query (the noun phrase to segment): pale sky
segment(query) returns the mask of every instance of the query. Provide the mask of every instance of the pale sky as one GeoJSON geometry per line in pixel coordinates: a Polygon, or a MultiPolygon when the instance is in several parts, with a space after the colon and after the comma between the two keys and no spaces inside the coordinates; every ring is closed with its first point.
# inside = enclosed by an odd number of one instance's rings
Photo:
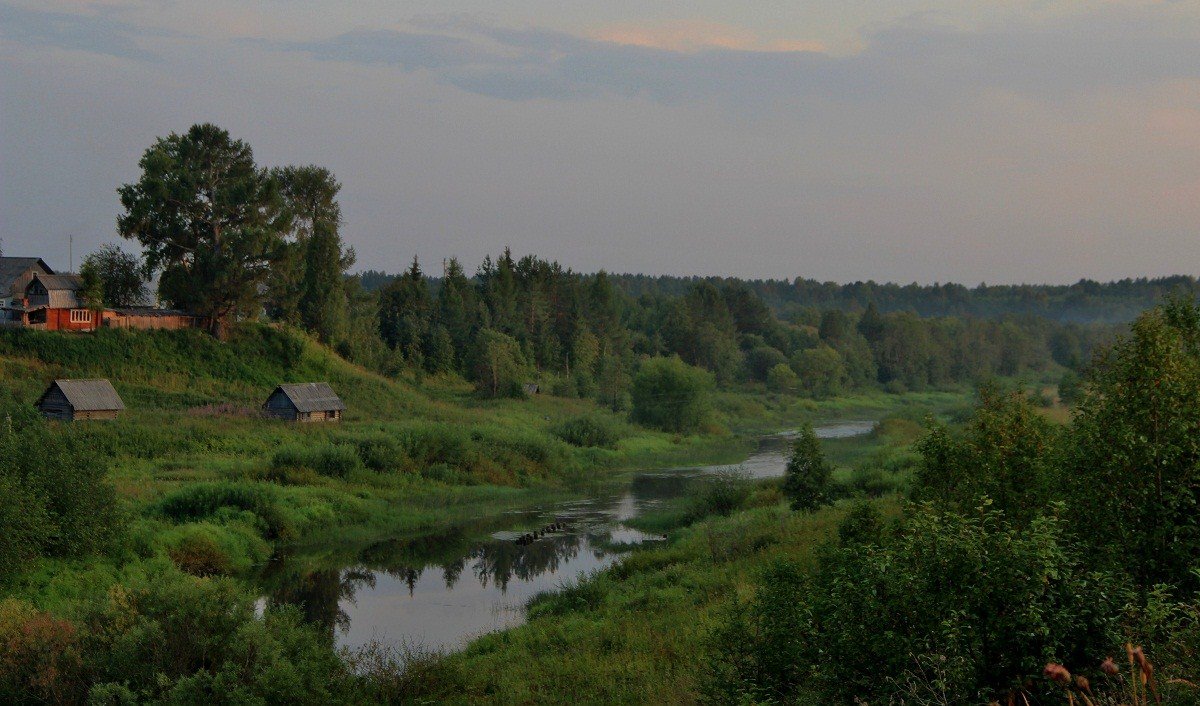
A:
{"type": "Polygon", "coordinates": [[[344,236],[360,256],[357,267],[398,271],[416,254],[434,271],[443,257],[458,256],[469,269],[506,247],[559,261],[575,270],[887,281],[1054,282],[1198,272],[1200,245],[1200,2],[849,0],[564,1],[104,0],[0,0],[0,237],[6,255],[43,255],[54,267],[67,267],[68,235],[74,234],[76,257],[116,238],[117,187],[138,177],[137,160],[156,137],[213,121],[251,144],[261,165],[316,163],[330,168],[343,182],[344,236]]]}

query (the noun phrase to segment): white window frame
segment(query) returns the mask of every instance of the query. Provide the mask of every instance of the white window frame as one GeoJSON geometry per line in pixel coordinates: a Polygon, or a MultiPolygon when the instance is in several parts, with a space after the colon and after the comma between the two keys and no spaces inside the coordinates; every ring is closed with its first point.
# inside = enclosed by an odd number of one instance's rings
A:
{"type": "Polygon", "coordinates": [[[70,323],[92,323],[93,317],[93,312],[88,309],[72,309],[70,312],[70,323]]]}

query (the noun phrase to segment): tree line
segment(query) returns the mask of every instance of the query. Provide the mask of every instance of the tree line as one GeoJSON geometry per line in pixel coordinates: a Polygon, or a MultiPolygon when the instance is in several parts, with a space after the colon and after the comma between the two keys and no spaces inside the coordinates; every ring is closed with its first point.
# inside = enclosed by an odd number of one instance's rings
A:
{"type": "Polygon", "coordinates": [[[923,317],[919,308],[892,310],[902,302],[889,286],[873,287],[860,309],[848,308],[869,290],[850,284],[817,306],[780,307],[782,294],[770,283],[723,279],[685,279],[583,274],[531,255],[516,258],[508,250],[484,260],[472,274],[456,259],[445,261],[440,278],[427,275],[415,258],[407,271],[395,277],[375,271],[348,277],[356,256],[341,240],[340,184],[329,170],[315,165],[266,168],[256,164],[251,147],[217,126],[206,124],[157,140],[141,157],[141,178],[118,189],[123,211],[117,222],[118,233],[142,246],[140,259],[111,246],[89,256],[83,268],[90,300],[123,306],[146,299],[145,281],[156,277],[157,298],[168,305],[207,317],[215,335],[235,319],[264,318],[301,327],[354,361],[386,373],[462,374],[488,396],[520,395],[531,382],[554,394],[593,398],[615,409],[628,408],[634,396],[631,389],[643,360],[667,357],[702,370],[718,385],[752,384],[818,397],[878,385],[893,391],[916,390],[1083,363],[1097,344],[1110,338],[1114,327],[1060,322],[1037,315],[923,317]]]}
{"type": "Polygon", "coordinates": [[[635,297],[645,294],[682,294],[698,282],[707,281],[719,286],[728,282],[741,282],[762,298],[782,317],[811,316],[811,311],[832,308],[861,313],[872,302],[880,311],[911,311],[926,317],[958,316],[985,317],[1031,314],[1061,322],[1086,323],[1126,323],[1170,295],[1200,296],[1200,280],[1190,274],[1152,278],[1129,278],[1108,282],[1083,279],[1068,285],[1023,284],[1015,285],[990,285],[982,283],[974,287],[953,283],[939,283],[930,285],[867,282],[839,283],[800,278],[792,280],[709,278],[635,274],[613,274],[613,282],[635,297]]]}

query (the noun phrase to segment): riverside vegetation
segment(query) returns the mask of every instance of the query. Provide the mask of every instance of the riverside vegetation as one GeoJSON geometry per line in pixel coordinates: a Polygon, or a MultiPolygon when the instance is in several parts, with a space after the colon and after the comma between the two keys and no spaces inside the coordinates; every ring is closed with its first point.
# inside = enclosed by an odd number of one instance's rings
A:
{"type": "MultiPolygon", "coordinates": [[[[669,545],[637,552],[615,567],[532,602],[527,625],[481,639],[459,654],[427,659],[412,673],[416,686],[433,699],[465,703],[488,697],[515,702],[550,702],[560,693],[587,693],[604,702],[638,703],[648,693],[665,702],[968,704],[1200,704],[1199,520],[1196,513],[1200,415],[1200,308],[1181,299],[1143,314],[1128,336],[1097,358],[1085,377],[1081,397],[1068,424],[1048,420],[1026,393],[983,388],[974,412],[955,424],[934,423],[918,437],[905,485],[864,493],[830,478],[822,450],[802,436],[783,483],[716,492],[711,512],[677,513],[654,527],[674,527],[669,545]]],[[[887,454],[908,457],[901,444],[887,454]]]]}
{"type": "MultiPolygon", "coordinates": [[[[1076,681],[1040,677],[1047,663],[1088,676],[1099,700],[1134,682],[1130,669],[1095,672],[1127,640],[1158,667],[1157,691],[1185,704],[1197,654],[1195,468],[1200,456],[1200,314],[1183,300],[1146,313],[1115,348],[1084,366],[1124,325],[1016,315],[928,317],[837,296],[826,308],[760,297],[761,284],[703,280],[647,286],[636,278],[578,274],[534,257],[487,259],[472,277],[451,260],[440,277],[427,277],[416,263],[399,277],[345,276],[354,255],[341,241],[336,179],[320,167],[261,168],[248,146],[213,125],[198,125],[147,149],[139,180],[122,188],[118,232],[143,248],[137,257],[108,248],[87,259],[88,305],[137,304],[154,274],[160,301],[208,316],[212,333],[102,331],[84,337],[21,329],[0,331],[0,698],[17,703],[381,703],[415,701],[554,701],[571,692],[608,702],[846,702],[945,703],[1092,698],[1076,681]],[[884,419],[870,439],[822,442],[802,433],[786,481],[755,486],[725,475],[636,522],[671,536],[663,547],[636,551],[614,568],[532,601],[525,626],[483,637],[458,654],[398,653],[388,645],[345,653],[287,602],[261,604],[251,577],[279,552],[436,532],[456,522],[595,487],[624,469],[735,458],[747,450],[749,433],[795,427],[804,418],[866,415],[884,419]],[[30,406],[50,378],[110,377],[131,409],[114,423],[59,425],[40,420],[30,406]],[[260,417],[257,407],[276,383],[328,380],[351,407],[341,426],[289,426],[260,417]],[[957,410],[972,385],[997,375],[1026,389],[1019,395],[985,391],[973,416],[957,410]],[[1075,400],[1073,417],[1058,400],[1075,400]]],[[[984,290],[971,296],[982,308],[1025,293],[984,290]]]]}

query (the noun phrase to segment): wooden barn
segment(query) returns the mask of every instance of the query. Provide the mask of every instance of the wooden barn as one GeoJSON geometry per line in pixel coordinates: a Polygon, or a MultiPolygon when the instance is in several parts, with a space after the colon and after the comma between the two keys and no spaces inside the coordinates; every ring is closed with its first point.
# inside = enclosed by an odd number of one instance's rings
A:
{"type": "Polygon", "coordinates": [[[289,421],[304,422],[336,422],[341,420],[346,406],[327,383],[280,384],[272,393],[262,407],[269,416],[289,421]]]}
{"type": "Polygon", "coordinates": [[[100,379],[91,380],[54,380],[35,404],[46,418],[67,421],[100,419],[105,420],[116,419],[125,407],[117,392],[108,380],[100,379]]]}

